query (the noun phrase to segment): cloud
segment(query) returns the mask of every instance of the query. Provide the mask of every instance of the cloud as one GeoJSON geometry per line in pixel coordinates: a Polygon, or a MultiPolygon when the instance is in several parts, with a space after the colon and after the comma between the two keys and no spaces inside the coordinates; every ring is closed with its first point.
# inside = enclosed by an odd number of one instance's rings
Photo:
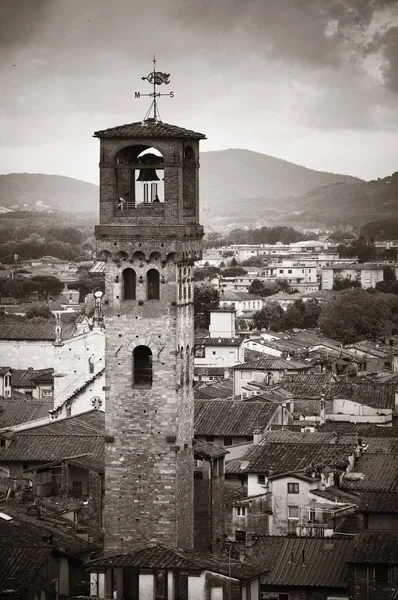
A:
{"type": "Polygon", "coordinates": [[[134,100],[134,91],[148,92],[148,84],[140,79],[151,70],[153,53],[157,55],[159,69],[171,73],[171,85],[176,98],[160,100],[160,111],[165,120],[207,132],[215,147],[255,144],[272,153],[272,142],[278,153],[290,141],[303,140],[320,132],[327,142],[332,131],[370,132],[377,139],[378,132],[397,131],[398,55],[398,1],[393,0],[152,0],[148,3],[128,0],[0,0],[0,75],[3,83],[0,98],[0,128],[3,147],[43,144],[43,152],[57,144],[84,143],[94,130],[142,118],[148,107],[146,99],[134,100]]]}

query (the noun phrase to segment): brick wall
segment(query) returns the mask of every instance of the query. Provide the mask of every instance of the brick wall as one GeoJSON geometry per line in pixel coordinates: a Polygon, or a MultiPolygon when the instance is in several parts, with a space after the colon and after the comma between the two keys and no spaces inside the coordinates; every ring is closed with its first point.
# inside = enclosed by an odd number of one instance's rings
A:
{"type": "MultiPolygon", "coordinates": [[[[150,543],[161,543],[173,546],[193,547],[193,351],[194,340],[193,321],[193,261],[201,257],[201,240],[204,230],[198,223],[198,187],[195,175],[185,183],[185,189],[190,196],[190,206],[195,204],[195,214],[184,214],[184,141],[180,139],[145,139],[101,139],[100,212],[100,225],[96,227],[97,254],[106,258],[104,315],[106,320],[106,420],[105,499],[104,516],[106,553],[125,552],[150,543]],[[135,144],[143,144],[158,149],[164,157],[164,204],[142,207],[122,214],[117,209],[117,181],[115,155],[122,149],[135,144]],[[153,380],[150,388],[133,386],[132,353],[138,345],[148,346],[152,353],[153,380]],[[134,269],[136,276],[136,300],[123,300],[123,271],[126,267],[134,269]],[[154,268],[160,273],[160,300],[147,300],[146,278],[148,270],[154,268]]],[[[198,166],[198,140],[191,143],[195,156],[195,170],[198,166]]]]}

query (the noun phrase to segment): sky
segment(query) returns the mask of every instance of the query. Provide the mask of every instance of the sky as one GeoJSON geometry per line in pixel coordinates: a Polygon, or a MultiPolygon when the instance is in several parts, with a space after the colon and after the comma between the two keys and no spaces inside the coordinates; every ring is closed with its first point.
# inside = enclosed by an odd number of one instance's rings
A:
{"type": "Polygon", "coordinates": [[[91,136],[97,130],[142,120],[149,106],[148,98],[135,99],[134,92],[151,92],[150,85],[140,78],[149,74],[155,53],[157,70],[170,74],[170,84],[158,90],[164,92],[174,91],[175,97],[159,99],[161,120],[207,134],[207,140],[201,143],[201,151],[243,147],[315,169],[358,176],[366,180],[387,176],[398,169],[398,0],[149,0],[0,0],[0,173],[21,172],[58,174],[98,183],[99,141],[91,136]]]}

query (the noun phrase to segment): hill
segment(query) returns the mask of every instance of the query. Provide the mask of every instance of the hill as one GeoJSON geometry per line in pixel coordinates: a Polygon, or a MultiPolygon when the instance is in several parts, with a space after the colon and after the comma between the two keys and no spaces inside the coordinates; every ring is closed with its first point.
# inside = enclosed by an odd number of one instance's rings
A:
{"type": "Polygon", "coordinates": [[[221,151],[205,152],[201,153],[201,199],[217,206],[225,207],[229,210],[233,210],[235,203],[247,199],[278,199],[290,197],[299,197],[314,188],[335,183],[341,183],[348,184],[360,181],[359,179],[349,176],[317,171],[280,159],[260,153],[242,149],[230,149],[221,151]]]}
{"type": "MultiPolygon", "coordinates": [[[[357,227],[382,215],[386,217],[398,216],[398,174],[374,181],[365,182],[351,176],[316,171],[276,158],[248,150],[231,149],[201,153],[200,192],[203,224],[219,227],[232,226],[290,225],[297,227],[338,227],[350,225],[357,227]]],[[[0,176],[0,207],[11,207],[17,205],[22,209],[44,209],[49,206],[52,210],[76,213],[98,214],[98,186],[72,178],[53,175],[19,173],[0,176]]]]}
{"type": "Polygon", "coordinates": [[[17,206],[21,209],[33,209],[42,210],[49,208],[56,210],[71,212],[98,212],[98,186],[79,180],[67,177],[55,175],[18,173],[0,175],[0,206],[8,208],[17,206]]]}
{"type": "Polygon", "coordinates": [[[359,182],[351,185],[339,184],[314,189],[301,197],[288,202],[287,207],[291,209],[290,215],[285,215],[284,222],[291,223],[300,221],[309,222],[317,222],[335,226],[343,225],[349,223],[359,226],[382,217],[387,218],[398,217],[398,171],[390,176],[367,182],[359,182]]]}

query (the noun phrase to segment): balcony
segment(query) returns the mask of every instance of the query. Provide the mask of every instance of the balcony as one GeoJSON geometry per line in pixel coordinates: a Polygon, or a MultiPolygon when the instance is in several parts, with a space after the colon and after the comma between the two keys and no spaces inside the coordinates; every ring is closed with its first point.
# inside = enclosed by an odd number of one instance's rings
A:
{"type": "Polygon", "coordinates": [[[321,537],[319,538],[331,537],[335,531],[326,523],[320,523],[310,522],[305,524],[296,526],[296,537],[321,537]]]}

